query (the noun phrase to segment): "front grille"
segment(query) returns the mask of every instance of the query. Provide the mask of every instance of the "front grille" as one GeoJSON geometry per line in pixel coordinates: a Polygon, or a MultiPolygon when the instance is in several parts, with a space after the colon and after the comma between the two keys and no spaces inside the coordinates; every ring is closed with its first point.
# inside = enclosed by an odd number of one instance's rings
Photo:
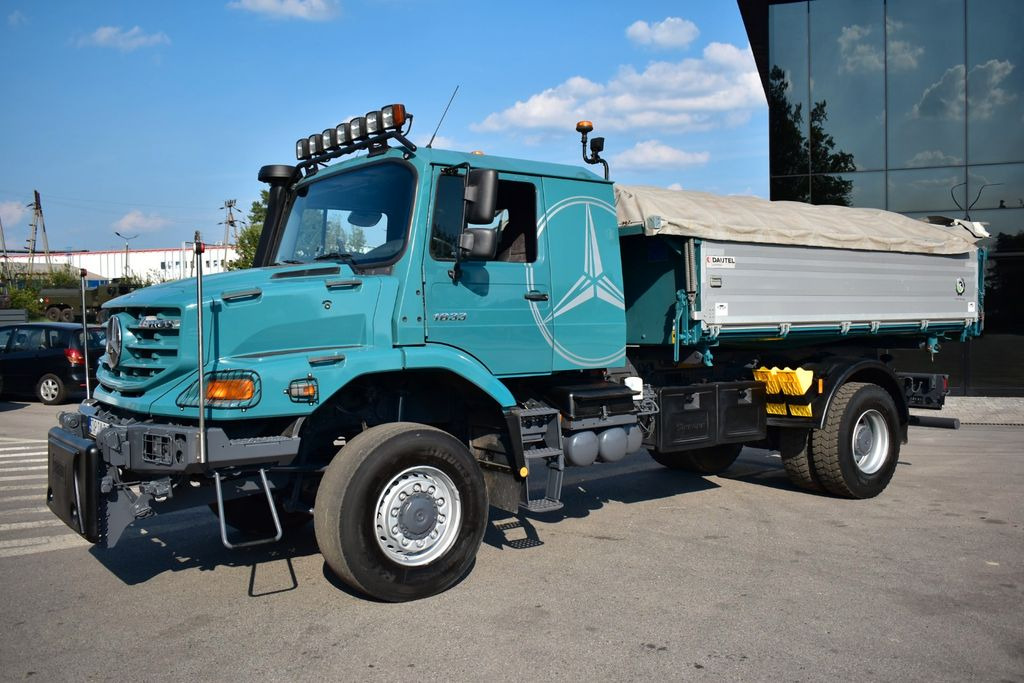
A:
{"type": "Polygon", "coordinates": [[[102,358],[100,380],[106,387],[115,387],[124,394],[152,384],[158,376],[177,365],[180,345],[180,328],[170,326],[170,321],[180,321],[181,315],[180,308],[129,307],[115,313],[122,328],[122,353],[116,367],[111,367],[106,355],[102,358]],[[148,322],[144,327],[142,320],[148,322]],[[161,326],[166,321],[167,326],[161,326]]]}

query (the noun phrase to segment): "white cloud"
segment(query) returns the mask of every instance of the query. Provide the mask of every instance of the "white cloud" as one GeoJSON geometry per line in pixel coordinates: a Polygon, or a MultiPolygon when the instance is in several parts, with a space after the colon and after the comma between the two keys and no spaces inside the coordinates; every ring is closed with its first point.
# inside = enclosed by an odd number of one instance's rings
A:
{"type": "Polygon", "coordinates": [[[6,229],[18,224],[27,213],[28,209],[23,202],[13,201],[0,202],[0,221],[6,229]]]}
{"type": "Polygon", "coordinates": [[[228,3],[228,7],[234,9],[240,9],[266,15],[274,18],[297,19],[312,21],[328,21],[338,16],[340,8],[337,0],[237,0],[228,3]]]}
{"type": "Polygon", "coordinates": [[[681,184],[676,182],[677,183],[671,183],[671,184],[667,186],[667,189],[675,191],[680,191],[684,189],[682,185],[681,184]]]}
{"type": "Polygon", "coordinates": [[[29,20],[27,16],[18,10],[15,10],[7,16],[7,22],[10,27],[15,27],[27,24],[29,20]]]}
{"type": "Polygon", "coordinates": [[[614,77],[605,83],[599,83],[577,76],[529,97],[472,125],[471,129],[478,132],[493,132],[513,129],[524,130],[571,131],[577,119],[591,119],[603,130],[654,129],[662,131],[699,131],[742,124],[748,120],[751,112],[764,106],[764,94],[750,49],[722,43],[712,43],[705,47],[701,58],[690,58],[677,62],[655,61],[640,71],[630,65],[622,66],[614,77]]]}
{"type": "Polygon", "coordinates": [[[916,153],[912,158],[907,161],[907,166],[912,167],[941,166],[957,165],[962,164],[963,160],[955,156],[946,154],[940,150],[926,150],[916,153]]]}
{"type": "Polygon", "coordinates": [[[104,26],[96,29],[93,33],[78,40],[78,46],[106,47],[128,52],[144,47],[150,47],[162,44],[170,44],[170,39],[165,33],[161,32],[147,34],[137,25],[126,31],[120,27],[104,26]]]}
{"type": "Polygon", "coordinates": [[[872,27],[856,25],[843,26],[837,41],[839,45],[841,62],[839,67],[841,72],[872,71],[880,71],[884,69],[884,56],[881,45],[865,42],[872,32],[872,27]]]}
{"type": "Polygon", "coordinates": [[[924,48],[901,40],[894,40],[889,42],[888,51],[888,60],[890,69],[901,70],[912,70],[917,68],[919,59],[925,52],[924,48]]]}
{"type": "Polygon", "coordinates": [[[138,232],[155,232],[171,224],[171,221],[154,214],[147,215],[138,210],[131,210],[112,225],[117,231],[138,232]]]}
{"type": "Polygon", "coordinates": [[[666,169],[705,164],[710,158],[710,154],[706,152],[689,152],[671,147],[656,140],[647,140],[639,142],[631,148],[615,156],[612,160],[613,165],[618,168],[629,169],[646,169],[659,168],[666,169]]]}
{"type": "MultiPolygon", "coordinates": [[[[991,118],[996,109],[1017,99],[1017,94],[1002,88],[1003,82],[1015,68],[1011,61],[994,59],[972,67],[966,78],[972,84],[967,102],[972,120],[983,120],[991,118]]],[[[909,115],[913,118],[933,118],[960,121],[964,119],[964,102],[966,94],[965,68],[962,64],[948,68],[939,80],[927,87],[918,103],[914,105],[909,115]]]]}
{"type": "Polygon", "coordinates": [[[650,23],[640,20],[636,21],[626,29],[626,37],[633,42],[642,45],[647,45],[659,48],[685,48],[699,36],[699,28],[691,21],[676,17],[669,17],[660,22],[650,23]]]}

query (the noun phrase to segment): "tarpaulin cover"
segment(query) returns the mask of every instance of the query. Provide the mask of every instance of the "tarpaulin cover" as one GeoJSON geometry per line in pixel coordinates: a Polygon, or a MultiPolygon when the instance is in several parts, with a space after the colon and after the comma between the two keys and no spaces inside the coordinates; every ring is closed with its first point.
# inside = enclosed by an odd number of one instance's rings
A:
{"type": "Polygon", "coordinates": [[[957,220],[950,226],[932,224],[885,210],[809,204],[789,201],[772,201],[750,196],[724,196],[701,192],[615,184],[615,195],[619,225],[641,225],[646,235],[673,235],[726,241],[764,243],[875,251],[938,254],[959,254],[973,250],[977,240],[988,235],[979,223],[957,220]]]}

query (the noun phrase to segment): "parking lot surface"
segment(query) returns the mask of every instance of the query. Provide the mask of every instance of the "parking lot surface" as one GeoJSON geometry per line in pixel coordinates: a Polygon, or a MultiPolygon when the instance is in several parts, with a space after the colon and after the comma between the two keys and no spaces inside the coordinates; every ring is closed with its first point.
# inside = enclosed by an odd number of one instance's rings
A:
{"type": "Polygon", "coordinates": [[[641,452],[619,463],[568,472],[562,513],[533,519],[494,513],[474,570],[445,594],[413,603],[386,605],[352,594],[333,579],[319,556],[311,524],[275,546],[232,552],[221,547],[214,516],[205,509],[159,516],[132,527],[113,551],[91,548],[48,512],[45,503],[45,436],[58,409],[31,403],[0,402],[0,603],[6,627],[0,646],[0,677],[6,680],[164,679],[217,680],[395,680],[676,679],[699,680],[1024,680],[1024,428],[968,425],[958,431],[913,427],[891,486],[877,499],[853,502],[800,492],[789,485],[776,458],[750,447],[724,476],[704,478],[664,470],[641,452]]]}

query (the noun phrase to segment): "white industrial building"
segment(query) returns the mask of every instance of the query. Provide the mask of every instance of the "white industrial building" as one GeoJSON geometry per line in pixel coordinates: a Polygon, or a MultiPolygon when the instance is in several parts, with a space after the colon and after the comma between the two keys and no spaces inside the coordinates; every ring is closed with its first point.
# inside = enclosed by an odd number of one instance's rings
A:
{"type": "MultiPolygon", "coordinates": [[[[159,282],[195,277],[195,258],[191,245],[183,244],[179,247],[151,249],[92,251],[49,252],[49,263],[56,267],[70,266],[76,270],[84,268],[91,274],[96,274],[107,280],[124,277],[128,274],[150,282],[159,282]]],[[[219,273],[227,270],[227,263],[238,258],[234,245],[206,245],[203,257],[203,274],[219,273]]],[[[39,252],[32,254],[9,251],[1,257],[11,265],[13,270],[27,270],[30,261],[34,272],[46,272],[47,255],[39,252]]]]}

